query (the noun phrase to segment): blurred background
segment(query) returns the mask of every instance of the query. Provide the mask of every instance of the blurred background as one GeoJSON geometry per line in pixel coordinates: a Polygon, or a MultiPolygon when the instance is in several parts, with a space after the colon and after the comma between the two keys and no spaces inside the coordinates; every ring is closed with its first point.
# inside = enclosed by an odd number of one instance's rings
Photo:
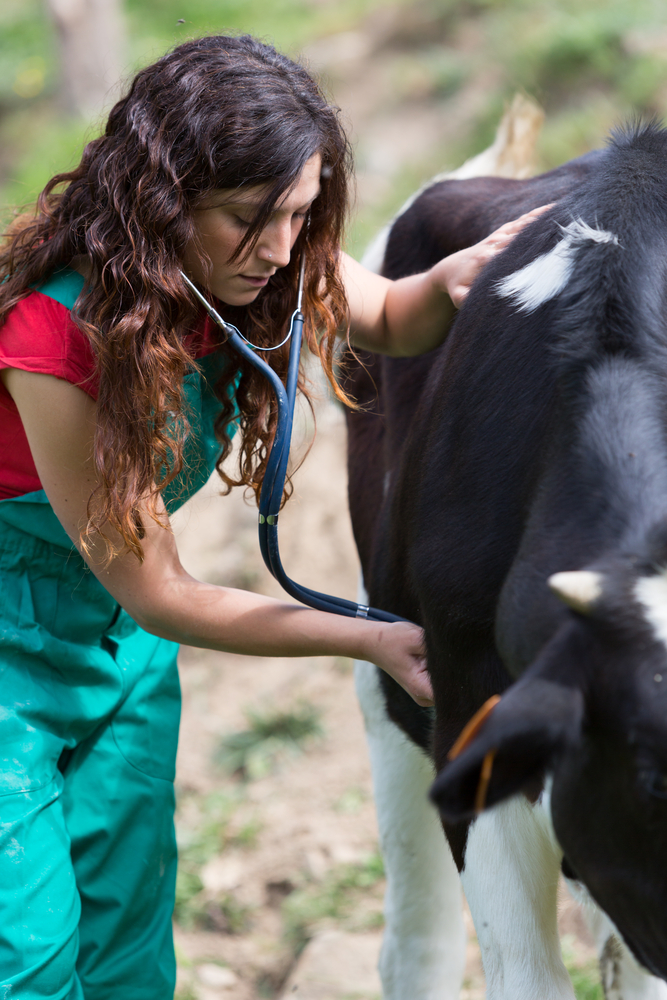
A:
{"type": "MultiPolygon", "coordinates": [[[[667,114],[667,13],[661,0],[181,0],[2,0],[0,7],[0,216],[4,225],[15,207],[30,204],[51,175],[76,165],[83,144],[100,130],[109,106],[135,71],[181,41],[205,33],[250,32],[305,61],[343,111],[356,151],[357,196],[346,247],[356,255],[410,193],[434,173],[455,167],[490,144],[503,109],[518,90],[538,101],[546,112],[535,168],[543,171],[604,142],[609,129],[633,116],[667,114]]],[[[375,968],[381,939],[383,879],[362,722],[354,695],[351,662],[343,658],[257,659],[183,648],[180,660],[184,705],[177,778],[180,865],[175,922],[179,974],[177,1000],[288,998],[304,1000],[378,1000],[381,991],[375,968]]],[[[317,439],[295,480],[296,493],[281,516],[281,550],[289,575],[314,588],[354,597],[358,570],[346,509],[344,415],[323,393],[317,408],[317,439]]],[[[238,491],[222,501],[215,479],[173,519],[182,561],[198,578],[281,596],[258,556],[255,511],[238,491]]],[[[575,906],[561,895],[560,936],[578,1000],[603,1000],[594,948],[575,906]]],[[[463,1000],[480,1000],[485,996],[484,978],[471,922],[463,1000]]],[[[308,414],[302,412],[297,435],[302,452],[314,433],[308,414]]]]}
{"type": "Polygon", "coordinates": [[[416,185],[436,170],[454,166],[489,143],[505,101],[517,90],[523,90],[543,104],[547,117],[539,148],[539,169],[547,169],[602,142],[610,127],[636,113],[664,115],[667,108],[667,16],[660,0],[358,0],[4,0],[0,8],[0,205],[30,202],[51,174],[76,163],[84,139],[94,136],[119,86],[139,68],[182,40],[201,33],[249,32],[273,43],[289,55],[303,58],[345,113],[355,142],[358,173],[358,209],[349,233],[349,246],[353,253],[416,185]]]}

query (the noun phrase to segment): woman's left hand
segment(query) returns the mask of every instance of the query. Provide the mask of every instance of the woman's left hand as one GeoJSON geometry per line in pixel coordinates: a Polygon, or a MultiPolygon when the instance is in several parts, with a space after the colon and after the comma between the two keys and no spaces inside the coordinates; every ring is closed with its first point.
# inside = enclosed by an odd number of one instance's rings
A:
{"type": "Polygon", "coordinates": [[[497,253],[505,248],[518,232],[552,205],[544,205],[503,225],[479,243],[444,258],[427,271],[393,281],[370,272],[347,255],[341,254],[342,273],[350,310],[350,338],[354,345],[363,349],[395,356],[414,356],[438,347],[446,337],[457,308],[461,306],[481,268],[497,253]]]}
{"type": "Polygon", "coordinates": [[[522,215],[516,219],[504,224],[479,243],[450,255],[435,265],[431,272],[434,278],[444,286],[456,307],[460,308],[480,270],[499,252],[505,248],[517,234],[529,223],[553,205],[544,205],[522,215]]]}

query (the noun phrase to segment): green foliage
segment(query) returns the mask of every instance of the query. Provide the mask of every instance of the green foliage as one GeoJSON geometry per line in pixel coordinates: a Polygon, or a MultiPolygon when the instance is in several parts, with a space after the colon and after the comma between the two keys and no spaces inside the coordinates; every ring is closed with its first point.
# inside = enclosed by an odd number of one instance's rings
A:
{"type": "Polygon", "coordinates": [[[243,801],[241,795],[217,792],[201,798],[184,796],[180,798],[177,819],[177,834],[179,853],[174,919],[185,929],[202,928],[235,934],[244,932],[250,924],[251,910],[228,892],[219,897],[213,897],[205,891],[200,872],[206,863],[229,847],[251,849],[262,826],[257,819],[251,819],[242,824],[235,823],[235,813],[243,801]]]}
{"type": "Polygon", "coordinates": [[[604,993],[600,981],[598,969],[595,962],[590,965],[585,967],[577,967],[569,969],[575,994],[576,1000],[604,1000],[604,993]]]}
{"type": "Polygon", "coordinates": [[[354,814],[358,813],[368,799],[368,794],[363,788],[357,787],[349,787],[342,795],[335,805],[336,811],[340,813],[354,814]]]}
{"type": "Polygon", "coordinates": [[[294,948],[298,950],[324,925],[331,922],[345,926],[351,930],[360,930],[383,925],[380,911],[370,912],[360,920],[355,913],[361,900],[378,887],[384,878],[384,867],[380,854],[373,854],[361,863],[338,866],[330,871],[321,882],[307,881],[304,886],[296,890],[287,897],[282,906],[286,933],[294,948]]]}
{"type": "Polygon", "coordinates": [[[601,984],[598,965],[596,960],[587,961],[583,963],[577,959],[575,948],[575,940],[573,936],[567,935],[561,939],[561,945],[564,961],[571,978],[577,1000],[604,1000],[604,992],[601,984]]]}
{"type": "Polygon", "coordinates": [[[133,0],[127,0],[126,5],[131,35],[134,39],[133,52],[137,65],[141,65],[167,49],[190,37],[210,33],[250,33],[271,43],[290,55],[296,55],[314,38],[351,29],[364,17],[383,4],[383,0],[338,0],[334,3],[315,3],[310,0],[274,0],[268,5],[265,0],[223,0],[217,3],[210,0],[133,0]]]}
{"type": "Polygon", "coordinates": [[[422,100],[426,99],[439,100],[451,97],[458,92],[470,77],[471,67],[468,61],[460,54],[453,50],[445,49],[441,46],[423,46],[415,52],[397,58],[393,74],[393,84],[395,97],[399,99],[422,100]]]}
{"type": "Polygon", "coordinates": [[[187,929],[191,928],[196,921],[196,914],[200,911],[195,901],[204,888],[201,880],[196,870],[192,870],[180,862],[177,875],[174,917],[177,923],[187,929]]]}
{"type": "Polygon", "coordinates": [[[303,750],[308,741],[322,734],[319,709],[308,703],[304,702],[290,710],[270,710],[263,713],[249,710],[246,714],[248,729],[230,734],[222,739],[215,756],[216,762],[230,773],[240,775],[243,779],[252,780],[268,774],[287,757],[303,750]]]}
{"type": "Polygon", "coordinates": [[[177,989],[174,995],[174,1000],[198,1000],[198,997],[193,985],[190,982],[177,989]]]}
{"type": "MultiPolygon", "coordinates": [[[[442,109],[443,120],[452,121],[445,145],[415,157],[411,164],[388,177],[385,194],[362,206],[347,244],[356,253],[420,183],[432,173],[454,167],[489,143],[506,100],[520,87],[537,98],[546,106],[547,118],[539,147],[541,168],[548,169],[601,143],[609,128],[636,112],[664,114],[667,109],[667,63],[656,42],[664,30],[664,11],[656,0],[526,0],[326,0],[187,0],[124,0],[128,30],[127,76],[180,41],[207,32],[250,32],[275,43],[283,51],[296,56],[316,40],[344,32],[363,32],[374,39],[370,59],[382,69],[383,115],[391,115],[393,109],[427,102],[442,109]]],[[[52,174],[77,162],[84,139],[97,131],[96,126],[65,118],[56,105],[57,74],[54,33],[40,0],[5,0],[0,10],[0,204],[30,203],[52,174]]],[[[345,86],[345,72],[335,64],[325,70],[345,86]]],[[[363,135],[358,154],[364,161],[363,135]]]]}
{"type": "Polygon", "coordinates": [[[55,48],[52,29],[45,15],[43,3],[38,0],[4,0],[0,7],[0,100],[5,104],[15,105],[20,103],[22,97],[15,88],[22,74],[33,73],[32,97],[49,91],[53,85],[55,48]]]}
{"type": "Polygon", "coordinates": [[[630,5],[623,0],[590,0],[584,5],[574,0],[539,0],[529,3],[525,0],[514,0],[490,12],[485,23],[486,44],[496,42],[498,62],[503,66],[505,79],[510,88],[523,87],[541,100],[548,112],[566,105],[579,105],[582,97],[601,88],[615,94],[622,110],[632,104],[638,110],[652,110],[659,87],[667,80],[667,67],[664,61],[651,54],[649,40],[652,31],[662,29],[663,14],[652,0],[640,0],[630,5]]]}
{"type": "Polygon", "coordinates": [[[241,903],[231,891],[213,899],[200,892],[179,903],[177,893],[177,905],[174,911],[174,919],[185,930],[206,930],[233,935],[246,933],[252,927],[252,908],[241,903]]]}

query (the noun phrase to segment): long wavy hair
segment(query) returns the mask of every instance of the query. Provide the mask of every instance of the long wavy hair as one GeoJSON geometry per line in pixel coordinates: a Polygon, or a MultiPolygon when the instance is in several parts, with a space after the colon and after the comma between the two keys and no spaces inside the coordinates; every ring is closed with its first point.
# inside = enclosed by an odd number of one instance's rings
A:
{"type": "MultiPolygon", "coordinates": [[[[323,164],[321,189],[286,267],[279,269],[251,305],[222,308],[225,318],[241,327],[255,343],[269,346],[282,337],[294,306],[300,254],[307,242],[304,302],[307,347],[321,357],[323,368],[339,396],[333,369],[335,335],[347,322],[347,305],[337,259],[347,209],[352,157],[339,117],[306,69],[250,36],[210,36],[184,43],[136,75],[126,96],[112,108],[104,134],[87,145],[77,168],[53,177],[39,197],[35,212],[13,225],[0,255],[0,324],[11,308],[51,273],[79,256],[88,259],[90,290],[78,300],[73,318],[92,343],[99,383],[94,456],[100,484],[89,500],[87,525],[81,536],[84,548],[106,525],[118,531],[127,547],[142,559],[140,504],[157,520],[157,495],[183,468],[183,445],[189,429],[183,394],[183,375],[194,365],[185,338],[202,317],[180,275],[184,248],[196,235],[193,213],[211,191],[265,185],[266,194],[234,257],[242,258],[251,251],[277,202],[297,183],[306,161],[319,151],[323,164]]],[[[259,492],[276,424],[277,408],[266,379],[222,342],[218,349],[231,357],[216,391],[223,407],[215,429],[222,449],[218,467],[226,492],[238,484],[259,492]],[[222,467],[232,448],[229,427],[237,406],[240,416],[239,466],[233,474],[222,467]],[[227,391],[241,373],[235,392],[227,391]]],[[[264,355],[281,378],[285,378],[289,346],[264,355]]],[[[299,388],[307,394],[302,371],[299,388]]]]}

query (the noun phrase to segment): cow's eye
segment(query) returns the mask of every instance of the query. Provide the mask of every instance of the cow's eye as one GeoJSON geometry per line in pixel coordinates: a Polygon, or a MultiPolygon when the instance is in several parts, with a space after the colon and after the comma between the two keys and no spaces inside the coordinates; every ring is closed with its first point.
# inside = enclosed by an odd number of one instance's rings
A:
{"type": "Polygon", "coordinates": [[[667,772],[661,771],[657,768],[642,770],[639,776],[644,787],[649,794],[655,797],[667,800],[667,772]]]}

